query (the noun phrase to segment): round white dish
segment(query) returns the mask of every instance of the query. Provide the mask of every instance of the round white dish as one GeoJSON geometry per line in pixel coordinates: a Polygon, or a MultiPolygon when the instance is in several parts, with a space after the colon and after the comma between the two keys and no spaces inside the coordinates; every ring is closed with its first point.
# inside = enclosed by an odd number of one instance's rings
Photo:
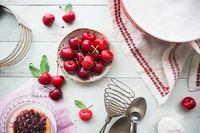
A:
{"type": "Polygon", "coordinates": [[[144,33],[155,38],[165,41],[170,42],[187,42],[195,40],[200,38],[200,25],[200,1],[196,0],[148,0],[150,1],[142,0],[122,0],[121,3],[122,3],[122,7],[126,15],[131,22],[139,29],[144,33]]]}
{"type": "Polygon", "coordinates": [[[51,126],[50,125],[51,129],[50,132],[53,133],[57,132],[57,127],[55,119],[53,115],[48,109],[41,105],[36,103],[30,102],[22,104],[21,104],[18,106],[17,106],[11,110],[7,117],[6,124],[6,133],[10,133],[10,130],[13,125],[12,126],[13,121],[15,121],[17,114],[21,111],[25,109],[38,109],[44,113],[48,118],[50,122],[51,126]]]}

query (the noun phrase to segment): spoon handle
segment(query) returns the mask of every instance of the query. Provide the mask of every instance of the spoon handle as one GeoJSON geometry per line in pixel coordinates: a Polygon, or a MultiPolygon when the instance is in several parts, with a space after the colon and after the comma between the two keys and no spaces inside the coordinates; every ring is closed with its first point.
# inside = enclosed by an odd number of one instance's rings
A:
{"type": "Polygon", "coordinates": [[[137,133],[137,123],[133,122],[133,130],[132,128],[133,133],[137,133]]]}

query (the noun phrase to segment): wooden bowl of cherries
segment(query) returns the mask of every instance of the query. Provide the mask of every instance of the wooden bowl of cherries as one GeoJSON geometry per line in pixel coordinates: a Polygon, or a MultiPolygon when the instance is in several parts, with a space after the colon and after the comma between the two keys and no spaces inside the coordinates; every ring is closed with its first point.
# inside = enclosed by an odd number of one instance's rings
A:
{"type": "Polygon", "coordinates": [[[114,51],[113,47],[107,38],[101,33],[97,31],[91,29],[81,28],[82,29],[77,29],[68,34],[61,42],[58,48],[57,56],[58,60],[58,62],[64,75],[73,80],[82,83],[89,82],[93,82],[98,80],[108,73],[109,70],[111,69],[114,57],[114,51]]]}

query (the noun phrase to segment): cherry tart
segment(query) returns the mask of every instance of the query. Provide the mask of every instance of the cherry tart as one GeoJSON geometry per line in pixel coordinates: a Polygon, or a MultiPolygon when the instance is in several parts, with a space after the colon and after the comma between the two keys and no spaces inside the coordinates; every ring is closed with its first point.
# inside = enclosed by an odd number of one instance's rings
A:
{"type": "Polygon", "coordinates": [[[50,122],[47,116],[41,111],[37,109],[25,109],[21,111],[20,111],[16,117],[13,123],[13,125],[10,130],[10,133],[50,133],[50,122]]]}

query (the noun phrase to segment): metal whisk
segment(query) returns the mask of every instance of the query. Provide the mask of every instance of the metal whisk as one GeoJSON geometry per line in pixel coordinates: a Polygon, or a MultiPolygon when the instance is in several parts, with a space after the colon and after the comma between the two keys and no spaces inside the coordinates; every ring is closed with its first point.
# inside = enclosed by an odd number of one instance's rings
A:
{"type": "Polygon", "coordinates": [[[111,77],[112,84],[108,84],[108,88],[105,89],[104,98],[104,102],[107,113],[107,118],[106,118],[104,126],[102,128],[99,133],[104,133],[106,128],[107,124],[109,124],[112,118],[115,117],[122,115],[125,113],[130,103],[131,103],[135,96],[134,92],[126,85],[120,81],[116,79],[112,78],[111,77]]]}

